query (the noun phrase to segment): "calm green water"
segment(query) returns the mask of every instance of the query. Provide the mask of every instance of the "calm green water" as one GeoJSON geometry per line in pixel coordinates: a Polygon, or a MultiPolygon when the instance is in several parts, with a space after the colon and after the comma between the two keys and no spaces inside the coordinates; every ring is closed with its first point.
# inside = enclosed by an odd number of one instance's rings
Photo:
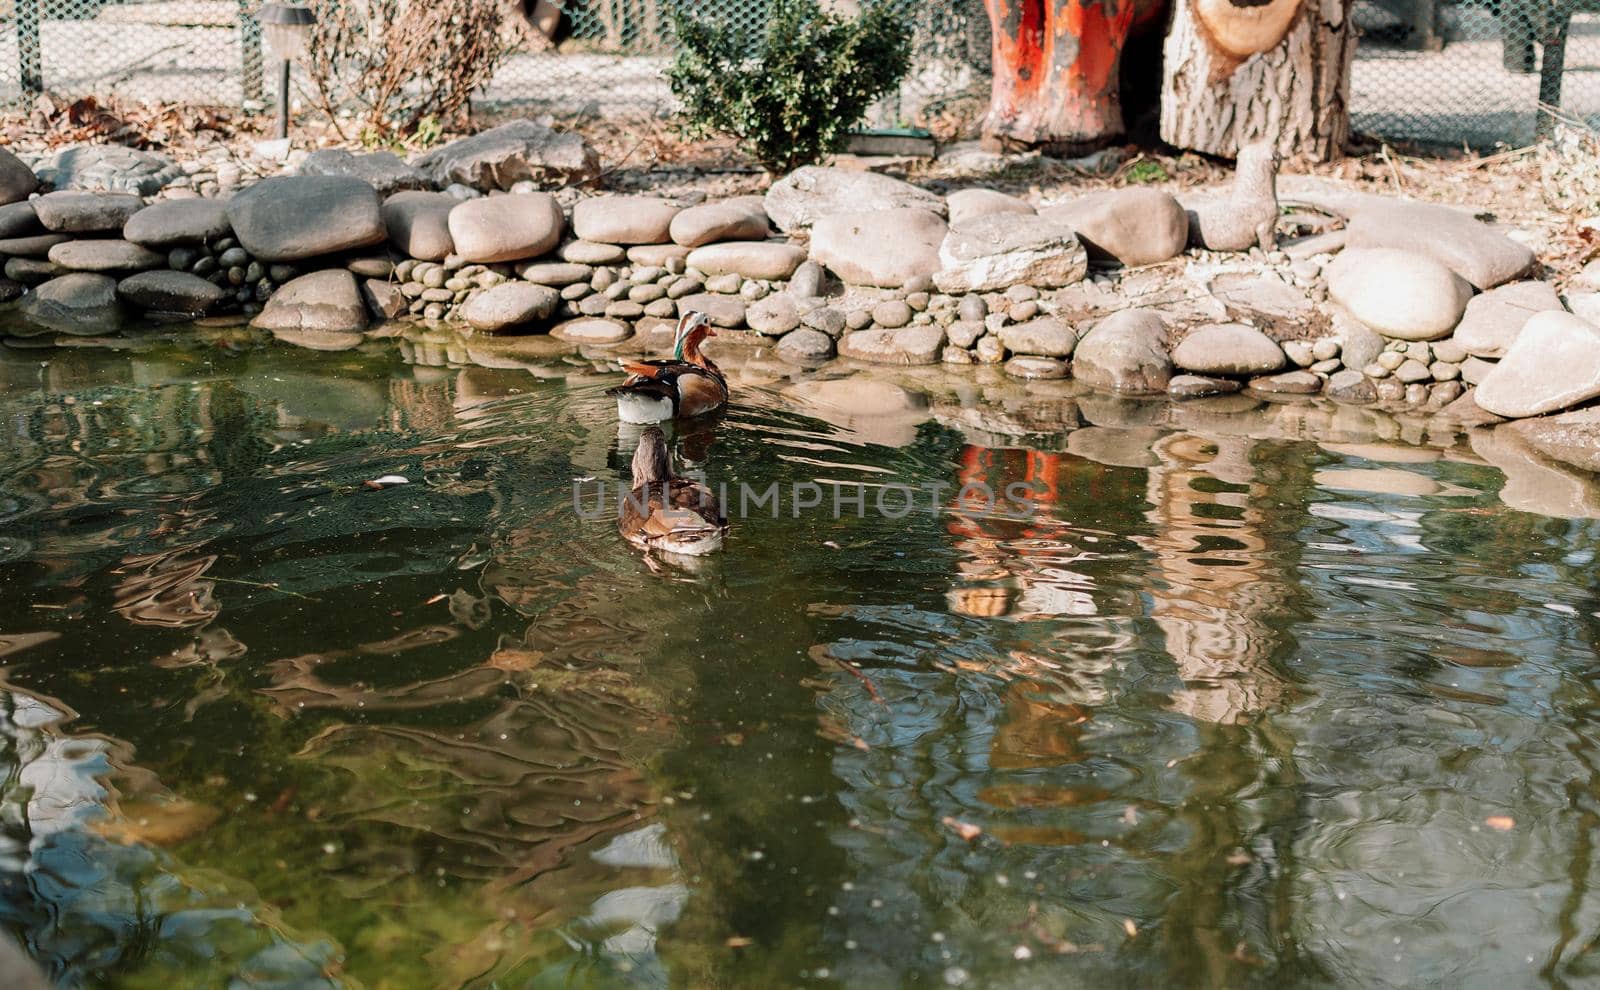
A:
{"type": "Polygon", "coordinates": [[[692,473],[726,483],[949,484],[939,512],[739,519],[722,555],[697,572],[644,565],[605,519],[581,519],[572,495],[621,478],[629,456],[594,361],[560,353],[474,354],[447,338],[377,342],[346,354],[299,351],[219,331],[183,346],[0,351],[0,664],[0,919],[64,987],[564,987],[1585,986],[1597,978],[1600,695],[1596,679],[1596,522],[1524,511],[1531,504],[1590,505],[1587,479],[1411,423],[1297,407],[1197,406],[1185,426],[1168,411],[985,378],[919,392],[931,375],[799,385],[755,357],[735,371],[736,406],[712,427],[674,438],[692,473]],[[1032,512],[985,518],[952,491],[972,481],[1039,483],[1032,512]],[[413,483],[375,492],[361,482],[388,473],[413,483]]]}

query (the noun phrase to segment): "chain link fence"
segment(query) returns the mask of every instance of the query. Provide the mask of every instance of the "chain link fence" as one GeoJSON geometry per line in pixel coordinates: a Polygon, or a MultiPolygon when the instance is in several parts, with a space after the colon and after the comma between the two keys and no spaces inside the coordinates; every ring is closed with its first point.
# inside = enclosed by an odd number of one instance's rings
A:
{"type": "MultiPolygon", "coordinates": [[[[1351,107],[1356,131],[1374,136],[1480,147],[1534,139],[1541,102],[1559,104],[1567,118],[1600,126],[1600,0],[1356,0],[1356,24],[1362,35],[1353,72],[1351,107]]],[[[19,105],[41,90],[68,97],[104,94],[141,102],[187,102],[259,108],[264,102],[261,37],[251,14],[259,0],[0,0],[0,105],[19,105]]],[[[510,4],[512,50],[477,103],[560,112],[665,113],[672,100],[661,73],[672,53],[668,6],[684,0],[482,0],[510,4]]],[[[981,103],[987,90],[990,50],[989,25],[982,0],[830,0],[846,13],[863,2],[892,3],[907,17],[914,38],[914,67],[899,94],[878,108],[871,123],[879,127],[925,122],[954,102],[981,103]]],[[[690,9],[758,30],[766,21],[770,0],[693,0],[690,9]]]]}

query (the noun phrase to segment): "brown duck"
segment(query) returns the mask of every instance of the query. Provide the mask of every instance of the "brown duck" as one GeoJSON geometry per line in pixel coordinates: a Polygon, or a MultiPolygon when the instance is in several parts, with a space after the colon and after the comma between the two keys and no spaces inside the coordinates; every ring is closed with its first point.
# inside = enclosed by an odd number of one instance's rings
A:
{"type": "Polygon", "coordinates": [[[673,359],[646,361],[625,360],[620,363],[629,376],[623,384],[608,390],[607,394],[616,397],[619,419],[625,423],[645,424],[698,416],[719,408],[727,402],[728,392],[725,376],[699,349],[703,341],[716,335],[708,318],[700,312],[688,312],[680,319],[675,336],[673,359]]]}
{"type": "Polygon", "coordinates": [[[708,554],[720,548],[727,528],[726,518],[714,493],[702,483],[676,476],[673,472],[665,436],[658,427],[650,427],[643,432],[632,461],[632,489],[622,504],[618,524],[622,537],[645,550],[696,556],[708,554]]]}

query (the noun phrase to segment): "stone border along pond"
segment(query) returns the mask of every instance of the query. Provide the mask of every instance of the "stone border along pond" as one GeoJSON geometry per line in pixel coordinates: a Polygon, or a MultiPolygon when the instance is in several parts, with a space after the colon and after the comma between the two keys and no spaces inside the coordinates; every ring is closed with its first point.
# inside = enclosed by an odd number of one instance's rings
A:
{"type": "MultiPolygon", "coordinates": [[[[301,175],[266,177],[226,197],[170,193],[148,204],[139,191],[38,190],[63,176],[64,151],[38,172],[0,148],[0,301],[7,303],[4,337],[12,346],[48,346],[56,335],[107,336],[141,319],[241,320],[292,343],[331,350],[356,345],[375,324],[393,320],[452,321],[484,334],[544,334],[578,345],[614,346],[696,309],[726,331],[713,344],[768,343],[783,361],[813,366],[838,358],[889,365],[998,365],[1018,380],[1067,379],[1116,393],[1190,398],[1242,391],[1443,412],[1465,425],[1563,412],[1600,395],[1600,261],[1580,274],[1564,299],[1550,283],[1524,280],[1537,264],[1529,247],[1461,209],[1344,192],[1280,210],[1271,155],[1244,153],[1232,189],[1203,191],[1181,202],[1165,191],[1137,187],[1091,192],[1069,202],[1039,207],[987,188],[960,189],[946,197],[879,173],[823,167],[799,168],[764,194],[708,202],[627,195],[576,196],[570,185],[594,178],[594,155],[574,136],[522,120],[440,147],[409,166],[392,155],[319,150],[300,162],[301,175]],[[1297,233],[1273,244],[1275,227],[1297,233]]],[[[120,188],[161,188],[150,164],[120,188]]],[[[1577,412],[1572,428],[1590,429],[1591,413],[1577,412]]]]}

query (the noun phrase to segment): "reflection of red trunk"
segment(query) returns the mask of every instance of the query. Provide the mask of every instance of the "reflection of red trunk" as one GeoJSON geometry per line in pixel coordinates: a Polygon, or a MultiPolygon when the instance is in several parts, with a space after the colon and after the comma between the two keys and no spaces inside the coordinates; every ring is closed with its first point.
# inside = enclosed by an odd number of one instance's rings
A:
{"type": "Polygon", "coordinates": [[[1038,147],[1051,152],[1078,154],[1102,145],[1124,133],[1118,83],[1120,56],[1137,14],[1153,7],[1147,0],[985,0],[993,29],[993,82],[991,107],[983,125],[986,142],[1007,149],[1038,147]]]}

